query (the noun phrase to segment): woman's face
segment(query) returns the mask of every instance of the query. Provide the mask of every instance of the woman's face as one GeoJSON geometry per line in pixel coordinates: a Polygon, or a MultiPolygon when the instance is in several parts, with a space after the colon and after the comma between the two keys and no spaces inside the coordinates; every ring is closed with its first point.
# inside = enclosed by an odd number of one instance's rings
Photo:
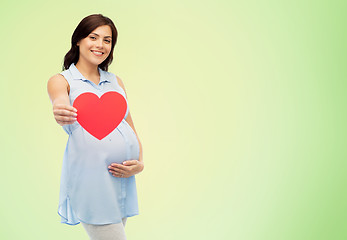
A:
{"type": "Polygon", "coordinates": [[[80,53],[79,58],[94,65],[98,65],[102,63],[109,55],[111,50],[112,44],[112,32],[110,26],[106,25],[102,25],[95,29],[85,38],[80,40],[77,44],[79,48],[80,53]]]}

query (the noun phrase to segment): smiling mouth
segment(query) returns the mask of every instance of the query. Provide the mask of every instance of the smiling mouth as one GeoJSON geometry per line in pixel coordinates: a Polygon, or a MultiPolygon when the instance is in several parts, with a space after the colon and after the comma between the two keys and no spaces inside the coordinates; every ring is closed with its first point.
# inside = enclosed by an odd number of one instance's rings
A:
{"type": "Polygon", "coordinates": [[[104,53],[96,51],[90,51],[96,56],[102,56],[104,53]]]}

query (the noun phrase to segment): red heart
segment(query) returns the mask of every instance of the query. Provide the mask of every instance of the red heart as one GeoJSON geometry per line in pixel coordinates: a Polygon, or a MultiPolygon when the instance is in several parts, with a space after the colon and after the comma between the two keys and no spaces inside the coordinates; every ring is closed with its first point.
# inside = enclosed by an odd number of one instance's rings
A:
{"type": "Polygon", "coordinates": [[[82,127],[88,132],[95,137],[100,140],[102,139],[114,130],[120,123],[124,117],[126,113],[127,105],[125,98],[117,92],[111,91],[104,94],[99,98],[98,96],[93,93],[89,92],[84,93],[78,96],[74,101],[73,105],[77,110],[77,120],[82,127]]]}

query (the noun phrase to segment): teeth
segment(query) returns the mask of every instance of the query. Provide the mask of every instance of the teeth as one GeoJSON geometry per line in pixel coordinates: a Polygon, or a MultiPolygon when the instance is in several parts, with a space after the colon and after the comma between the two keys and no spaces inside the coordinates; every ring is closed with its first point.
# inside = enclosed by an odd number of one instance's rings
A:
{"type": "Polygon", "coordinates": [[[98,55],[102,55],[103,53],[92,51],[94,53],[98,55]]]}

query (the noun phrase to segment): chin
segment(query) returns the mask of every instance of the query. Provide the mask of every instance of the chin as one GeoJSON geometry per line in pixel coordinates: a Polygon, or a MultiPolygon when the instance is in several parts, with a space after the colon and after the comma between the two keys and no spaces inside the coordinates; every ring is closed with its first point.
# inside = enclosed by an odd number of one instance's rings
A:
{"type": "Polygon", "coordinates": [[[91,61],[90,61],[93,65],[97,65],[97,66],[104,62],[104,60],[102,61],[97,61],[99,62],[91,61]]]}

